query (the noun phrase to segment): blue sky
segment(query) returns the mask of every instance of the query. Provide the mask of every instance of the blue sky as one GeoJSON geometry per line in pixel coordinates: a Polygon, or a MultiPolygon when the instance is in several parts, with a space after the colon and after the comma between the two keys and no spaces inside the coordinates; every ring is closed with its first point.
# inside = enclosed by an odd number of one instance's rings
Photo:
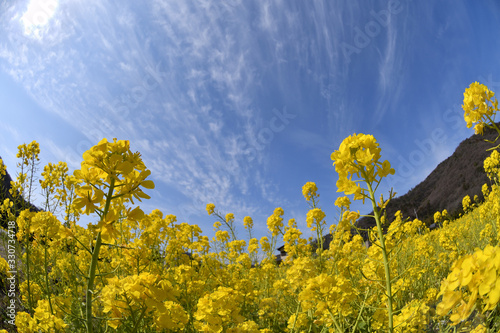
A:
{"type": "MultiPolygon", "coordinates": [[[[381,194],[392,188],[401,195],[420,182],[467,137],[473,134],[462,119],[461,104],[464,90],[471,82],[479,81],[500,92],[500,44],[497,40],[500,29],[500,4],[496,1],[330,1],[154,0],[146,2],[122,1],[118,2],[45,0],[19,1],[0,2],[0,97],[2,121],[0,125],[0,153],[12,175],[15,169],[17,145],[35,140],[40,143],[42,164],[66,160],[72,170],[78,168],[83,152],[104,137],[130,140],[133,149],[141,152],[157,188],[150,192],[152,199],[140,204],[144,210],[160,209],[166,214],[176,214],[179,220],[198,224],[211,237],[213,219],[206,215],[205,205],[212,201],[222,213],[234,212],[241,237],[245,236],[241,221],[247,214],[254,218],[257,236],[265,235],[267,218],[276,207],[284,207],[286,220],[294,218],[304,227],[308,206],[301,194],[301,186],[310,180],[317,183],[321,197],[320,205],[326,213],[329,224],[337,222],[337,212],[333,204],[338,195],[335,185],[337,178],[330,156],[345,137],[354,133],[373,134],[380,144],[383,158],[391,162],[397,173],[380,187],[381,194]]],[[[371,208],[357,203],[354,207],[367,214],[371,208]]]]}

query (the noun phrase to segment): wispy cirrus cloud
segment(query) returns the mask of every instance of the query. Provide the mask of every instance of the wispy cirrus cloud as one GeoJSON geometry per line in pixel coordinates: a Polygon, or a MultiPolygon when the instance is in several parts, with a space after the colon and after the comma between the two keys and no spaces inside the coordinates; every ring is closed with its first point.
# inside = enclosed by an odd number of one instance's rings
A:
{"type": "MultiPolygon", "coordinates": [[[[51,121],[43,122],[41,116],[33,118],[44,125],[37,133],[54,156],[69,159],[80,154],[103,137],[129,139],[134,150],[140,150],[157,183],[156,195],[161,209],[174,213],[204,215],[204,204],[213,200],[222,211],[230,210],[242,214],[259,214],[262,219],[278,205],[299,206],[301,182],[327,172],[327,182],[332,181],[330,154],[346,136],[356,132],[371,132],[388,147],[384,151],[398,159],[398,151],[412,151],[412,143],[399,138],[425,132],[437,125],[431,113],[449,106],[463,80],[465,64],[472,64],[470,52],[460,52],[464,41],[479,41],[483,36],[467,28],[475,18],[464,9],[484,11],[464,4],[450,6],[451,2],[427,4],[402,0],[391,15],[385,14],[395,2],[375,1],[368,6],[360,1],[262,1],[255,3],[233,0],[223,2],[179,0],[138,3],[127,1],[112,3],[95,0],[59,1],[49,19],[40,27],[26,31],[22,19],[31,1],[18,0],[0,3],[0,70],[10,76],[44,110],[50,111],[51,121]],[[425,99],[433,99],[437,93],[442,104],[429,106],[425,99]],[[451,45],[456,56],[448,54],[451,45]],[[299,170],[305,174],[298,179],[299,170]]],[[[475,53],[475,59],[486,59],[488,55],[475,53]]],[[[18,135],[28,136],[23,128],[18,135]]],[[[481,75],[496,74],[482,70],[481,75]]],[[[446,149],[435,150],[441,156],[446,149]]]]}
{"type": "MultiPolygon", "coordinates": [[[[299,81],[302,74],[320,85],[326,111],[321,117],[327,118],[332,132],[350,117],[337,103],[331,92],[340,89],[336,80],[343,77],[337,45],[343,33],[343,13],[348,9],[333,6],[326,2],[307,7],[300,3],[266,2],[251,6],[238,1],[222,4],[210,2],[194,3],[186,1],[157,1],[148,6],[125,3],[119,5],[89,2],[60,3],[43,33],[35,39],[23,34],[20,20],[25,3],[9,7],[2,21],[8,37],[1,40],[0,53],[5,69],[18,80],[41,106],[71,123],[87,137],[89,146],[104,137],[129,138],[143,154],[157,178],[170,188],[194,200],[206,200],[210,197],[224,207],[244,207],[248,210],[257,210],[232,194],[258,193],[265,202],[277,202],[275,187],[260,169],[266,169],[269,139],[285,134],[269,131],[276,107],[282,113],[288,102],[287,97],[304,95],[299,81]],[[278,104],[264,106],[255,100],[262,100],[264,83],[276,86],[278,104]]],[[[296,105],[289,115],[307,114],[307,105],[296,105]]],[[[52,147],[56,155],[68,155],[66,151],[52,147]]]]}
{"type": "MultiPolygon", "coordinates": [[[[117,5],[99,3],[77,2],[61,4],[46,31],[35,39],[20,33],[19,17],[23,12],[22,5],[12,6],[2,15],[9,20],[3,20],[7,38],[1,40],[0,53],[4,68],[25,87],[39,104],[74,125],[88,138],[89,145],[103,137],[129,138],[143,153],[158,180],[186,196],[205,201],[210,197],[224,207],[245,206],[247,210],[255,209],[234,198],[233,192],[249,193],[251,187],[260,186],[250,181],[256,166],[250,166],[241,144],[252,145],[257,140],[256,135],[263,125],[262,110],[253,103],[254,86],[259,86],[259,79],[250,48],[257,43],[247,25],[240,22],[249,20],[247,10],[236,2],[231,6],[204,3],[199,6],[182,1],[172,2],[157,2],[150,6],[140,8],[131,4],[117,5]],[[238,15],[232,23],[225,20],[232,15],[238,15]],[[22,43],[15,43],[12,39],[21,39],[22,43]],[[153,18],[147,22],[143,21],[145,17],[153,18]]],[[[255,150],[251,159],[259,164],[265,163],[265,150],[255,150]]],[[[69,153],[52,145],[54,155],[61,157],[69,153]]]]}

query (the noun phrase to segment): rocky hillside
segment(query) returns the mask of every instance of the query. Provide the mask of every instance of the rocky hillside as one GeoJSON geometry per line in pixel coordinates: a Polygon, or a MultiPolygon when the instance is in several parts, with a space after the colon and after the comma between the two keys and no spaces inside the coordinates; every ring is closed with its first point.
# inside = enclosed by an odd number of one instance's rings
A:
{"type": "MultiPolygon", "coordinates": [[[[483,160],[491,154],[486,150],[494,146],[484,140],[493,141],[498,134],[494,131],[486,129],[484,135],[474,135],[460,143],[453,154],[437,166],[427,178],[407,193],[399,197],[392,199],[387,208],[387,218],[391,222],[396,211],[401,210],[404,217],[418,218],[429,225],[433,222],[433,216],[436,211],[447,210],[451,216],[458,216],[461,212],[461,203],[464,196],[469,195],[472,199],[476,195],[482,200],[482,194],[481,189],[482,185],[489,182],[483,168],[483,160]]],[[[0,184],[0,199],[12,198],[9,192],[11,178],[8,172],[0,184]]],[[[364,217],[357,221],[357,226],[363,229],[372,228],[375,224],[374,218],[364,217]]],[[[31,210],[38,211],[39,209],[23,200],[16,203],[15,211],[17,212],[29,206],[31,210]]],[[[3,217],[0,224],[5,227],[3,217]]]]}
{"type": "MultiPolygon", "coordinates": [[[[2,202],[7,198],[11,200],[14,204],[13,210],[16,216],[20,213],[19,212],[26,208],[30,208],[30,210],[35,211],[39,211],[39,208],[26,201],[22,198],[14,200],[12,196],[9,191],[11,187],[11,183],[12,179],[7,170],[6,175],[1,179],[0,184],[0,201],[2,202]]],[[[6,216],[0,215],[0,226],[7,229],[7,220],[6,216]]],[[[0,158],[1,160],[1,155],[0,158]]]]}
{"type": "MultiPolygon", "coordinates": [[[[455,217],[462,212],[462,198],[468,194],[472,200],[476,194],[482,202],[483,198],[481,188],[484,183],[491,184],[484,171],[483,164],[484,159],[490,155],[491,151],[485,151],[495,145],[484,140],[494,140],[498,134],[491,130],[485,130],[484,136],[474,135],[461,142],[452,155],[438,165],[427,178],[404,195],[391,200],[387,208],[387,219],[392,222],[396,210],[401,210],[404,217],[418,218],[429,225],[433,222],[433,216],[436,211],[447,210],[451,216],[455,217]]],[[[373,218],[363,217],[356,222],[359,227],[364,229],[374,226],[375,222],[373,218]]]]}

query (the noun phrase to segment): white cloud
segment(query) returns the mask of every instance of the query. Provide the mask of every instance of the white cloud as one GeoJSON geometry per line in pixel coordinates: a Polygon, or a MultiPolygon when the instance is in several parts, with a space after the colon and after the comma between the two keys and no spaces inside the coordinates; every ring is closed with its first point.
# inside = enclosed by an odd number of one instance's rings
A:
{"type": "Polygon", "coordinates": [[[391,15],[388,19],[388,24],[386,28],[386,41],[385,49],[381,51],[379,69],[378,92],[379,90],[377,105],[374,114],[374,121],[376,125],[381,122],[386,112],[391,110],[397,103],[399,100],[399,96],[404,86],[404,82],[401,77],[401,71],[404,64],[404,56],[400,51],[402,47],[398,47],[398,43],[406,42],[404,36],[398,36],[398,32],[394,21],[398,19],[391,15]]]}
{"type": "Polygon", "coordinates": [[[47,153],[53,157],[52,163],[58,163],[55,161],[62,161],[67,163],[69,170],[80,169],[81,166],[82,156],[69,146],[64,146],[60,144],[55,143],[52,139],[44,139],[42,144],[48,148],[48,152],[47,153]]]}
{"type": "MultiPolygon", "coordinates": [[[[266,174],[269,148],[280,140],[275,140],[265,144],[259,143],[259,134],[268,124],[273,108],[282,108],[307,95],[302,89],[305,81],[314,85],[311,95],[321,97],[323,109],[312,114],[322,120],[327,119],[331,137],[354,121],[342,83],[348,75],[338,46],[344,37],[345,14],[353,11],[353,7],[320,2],[291,4],[283,1],[258,3],[255,11],[247,9],[240,1],[218,2],[155,1],[150,4],[123,2],[119,4],[91,0],[61,3],[40,39],[36,41],[19,36],[20,26],[16,26],[13,17],[19,18],[23,11],[17,7],[1,17],[0,27],[7,34],[0,38],[0,66],[17,79],[40,105],[70,123],[94,144],[103,137],[128,139],[140,151],[156,179],[196,203],[214,201],[223,209],[257,211],[261,203],[276,205],[281,198],[279,188],[266,174]],[[258,192],[261,199],[249,202],[244,198],[258,192]],[[266,86],[272,87],[278,96],[267,96],[266,86]],[[281,105],[271,105],[268,99],[278,100],[281,105]]],[[[63,144],[54,142],[50,147],[53,154],[62,158],[68,154],[63,144]]],[[[389,81],[392,74],[388,67],[394,58],[393,45],[389,43],[385,60],[389,81]]],[[[295,135],[320,146],[321,137],[298,131],[295,135]]],[[[307,105],[292,105],[298,116],[308,116],[307,105]]]]}
{"type": "Polygon", "coordinates": [[[47,26],[56,12],[59,4],[57,0],[31,0],[29,3],[26,11],[20,19],[23,24],[25,34],[32,35],[38,39],[42,39],[44,34],[47,33],[47,26]]]}

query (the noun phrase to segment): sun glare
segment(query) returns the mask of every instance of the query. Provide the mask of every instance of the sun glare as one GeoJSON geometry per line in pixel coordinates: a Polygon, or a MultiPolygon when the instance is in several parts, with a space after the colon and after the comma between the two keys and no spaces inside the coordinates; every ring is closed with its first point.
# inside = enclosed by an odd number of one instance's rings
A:
{"type": "Polygon", "coordinates": [[[21,18],[21,22],[22,22],[24,26],[25,34],[40,37],[43,29],[50,21],[50,20],[54,15],[58,6],[59,0],[31,0],[26,11],[21,18]]]}

